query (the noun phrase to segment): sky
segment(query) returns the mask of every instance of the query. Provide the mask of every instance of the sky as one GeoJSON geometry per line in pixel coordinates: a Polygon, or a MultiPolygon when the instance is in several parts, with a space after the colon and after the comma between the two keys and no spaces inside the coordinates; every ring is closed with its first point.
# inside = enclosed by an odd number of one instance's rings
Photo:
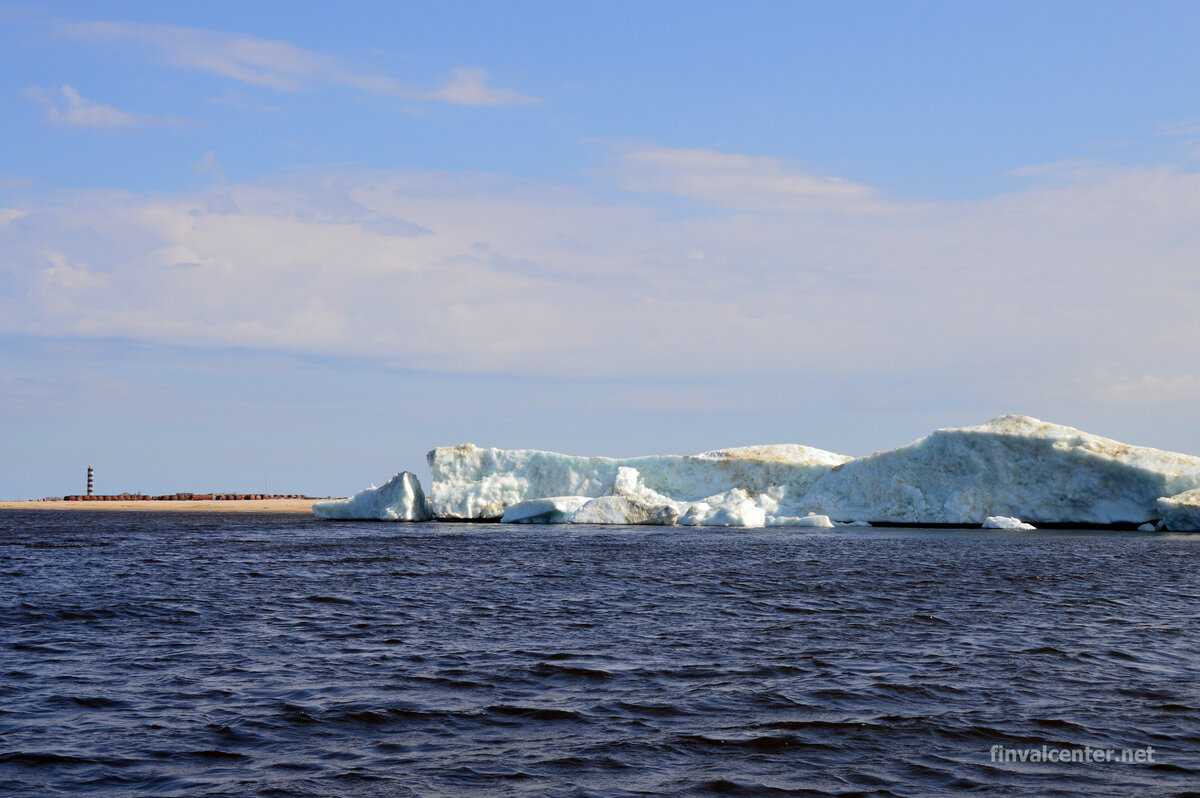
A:
{"type": "Polygon", "coordinates": [[[408,468],[424,476],[426,450],[459,442],[609,455],[686,452],[753,443],[798,442],[855,455],[904,444],[938,427],[978,423],[1005,412],[1025,413],[1134,443],[1200,454],[1200,8],[1193,3],[405,3],[0,3],[0,498],[78,493],[90,462],[100,492],[210,490],[344,494],[408,468]]]}

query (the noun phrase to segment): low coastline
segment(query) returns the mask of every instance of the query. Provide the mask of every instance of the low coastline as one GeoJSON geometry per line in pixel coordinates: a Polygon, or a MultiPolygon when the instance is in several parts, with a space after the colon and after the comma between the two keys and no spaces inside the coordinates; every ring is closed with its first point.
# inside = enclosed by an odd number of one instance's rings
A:
{"type": "Polygon", "coordinates": [[[0,501],[0,511],[13,510],[90,512],[109,512],[116,511],[141,512],[239,513],[311,514],[311,508],[316,499],[262,499],[258,500],[142,500],[120,501],[92,501],[88,502],[48,500],[0,501]]]}

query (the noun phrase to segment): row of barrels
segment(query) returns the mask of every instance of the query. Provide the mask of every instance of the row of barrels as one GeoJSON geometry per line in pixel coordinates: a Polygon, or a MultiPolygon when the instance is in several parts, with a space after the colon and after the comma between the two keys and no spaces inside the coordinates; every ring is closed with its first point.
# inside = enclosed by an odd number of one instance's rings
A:
{"type": "Polygon", "coordinates": [[[190,501],[203,500],[207,501],[222,500],[230,501],[239,500],[292,499],[302,499],[309,498],[301,494],[270,494],[248,493],[179,493],[163,495],[130,494],[124,493],[111,495],[69,495],[62,498],[66,501],[190,501]]]}

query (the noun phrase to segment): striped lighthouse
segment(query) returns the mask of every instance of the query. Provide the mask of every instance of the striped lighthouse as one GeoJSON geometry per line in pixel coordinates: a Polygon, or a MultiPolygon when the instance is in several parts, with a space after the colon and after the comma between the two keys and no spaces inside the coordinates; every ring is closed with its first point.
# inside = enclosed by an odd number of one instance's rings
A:
{"type": "Polygon", "coordinates": [[[86,495],[90,497],[94,494],[94,469],[92,465],[88,465],[86,475],[86,495]]]}

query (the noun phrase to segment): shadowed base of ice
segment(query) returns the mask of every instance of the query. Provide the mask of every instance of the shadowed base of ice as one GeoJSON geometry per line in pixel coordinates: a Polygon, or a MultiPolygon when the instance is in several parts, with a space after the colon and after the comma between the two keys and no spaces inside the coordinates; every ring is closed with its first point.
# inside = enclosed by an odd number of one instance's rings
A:
{"type": "Polygon", "coordinates": [[[338,520],[428,521],[431,517],[426,505],[425,497],[417,477],[410,472],[405,471],[397,475],[380,487],[373,486],[356,494],[350,498],[314,503],[312,510],[318,518],[338,520]]]}
{"type": "Polygon", "coordinates": [[[1195,489],[1170,497],[1159,498],[1155,504],[1161,517],[1163,526],[1167,529],[1173,531],[1200,531],[1200,489],[1195,489]]]}
{"type": "Polygon", "coordinates": [[[574,496],[566,496],[527,500],[511,506],[506,509],[501,519],[501,523],[538,524],[563,524],[570,523],[572,516],[592,499],[588,497],[574,496]]]}
{"type": "MultiPolygon", "coordinates": [[[[770,527],[800,527],[835,528],[833,521],[826,515],[811,514],[806,516],[768,516],[766,525],[770,527]]],[[[858,526],[857,522],[849,525],[858,526]]]]}
{"type": "Polygon", "coordinates": [[[986,529],[995,529],[1025,531],[1030,531],[1037,530],[1035,526],[1022,521],[1018,518],[1005,516],[989,516],[983,522],[982,527],[986,529]]]}

